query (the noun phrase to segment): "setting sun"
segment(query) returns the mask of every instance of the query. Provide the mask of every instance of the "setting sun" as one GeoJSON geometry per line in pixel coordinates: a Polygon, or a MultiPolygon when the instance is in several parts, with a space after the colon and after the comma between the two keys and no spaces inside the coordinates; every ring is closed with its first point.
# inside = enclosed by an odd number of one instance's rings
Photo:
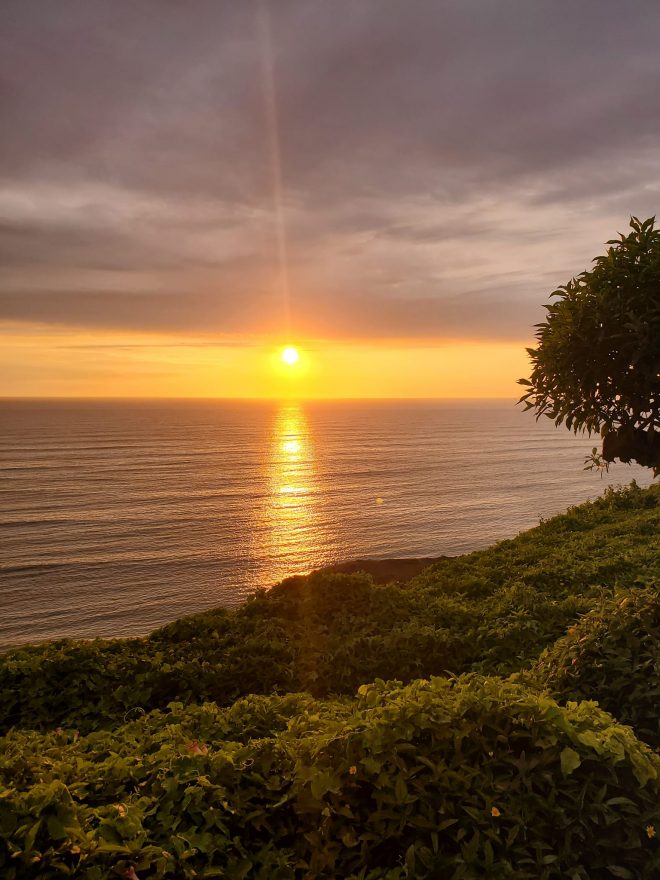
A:
{"type": "Polygon", "coordinates": [[[281,357],[282,361],[286,364],[292,366],[299,361],[299,353],[296,347],[292,346],[287,346],[282,350],[281,357]]]}

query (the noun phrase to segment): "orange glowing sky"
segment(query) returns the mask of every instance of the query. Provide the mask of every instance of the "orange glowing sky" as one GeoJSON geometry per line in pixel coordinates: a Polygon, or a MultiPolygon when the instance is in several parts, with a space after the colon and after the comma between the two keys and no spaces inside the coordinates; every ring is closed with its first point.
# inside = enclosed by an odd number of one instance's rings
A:
{"type": "Polygon", "coordinates": [[[649,110],[657,104],[660,21],[657,3],[640,0],[633,15],[615,0],[586,0],[557,12],[555,0],[437,4],[370,0],[341,6],[296,0],[239,4],[161,4],[55,3],[0,3],[0,77],[5,97],[0,145],[0,396],[223,397],[518,397],[517,379],[529,372],[525,351],[551,291],[585,268],[630,215],[656,214],[660,195],[660,115],[649,110]],[[299,347],[300,363],[288,369],[278,356],[285,344],[299,347]]]}
{"type": "Polygon", "coordinates": [[[523,347],[516,343],[455,342],[420,344],[419,340],[381,343],[367,342],[316,341],[296,345],[300,360],[291,365],[282,361],[282,345],[261,340],[242,345],[231,339],[224,343],[174,336],[94,333],[64,330],[35,333],[16,327],[7,332],[0,356],[0,371],[14,396],[131,397],[223,397],[246,398],[351,398],[514,397],[517,392],[515,378],[524,374],[527,364],[523,347]]]}

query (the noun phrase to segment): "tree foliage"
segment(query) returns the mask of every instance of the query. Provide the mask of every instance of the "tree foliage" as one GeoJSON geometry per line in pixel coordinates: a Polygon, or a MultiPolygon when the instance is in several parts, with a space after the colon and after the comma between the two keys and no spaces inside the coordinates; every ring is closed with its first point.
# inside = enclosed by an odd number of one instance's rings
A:
{"type": "Polygon", "coordinates": [[[532,409],[577,432],[600,433],[603,438],[602,458],[608,463],[618,458],[660,470],[660,230],[656,229],[654,216],[643,222],[633,216],[630,221],[631,233],[609,241],[607,253],[594,259],[594,269],[582,273],[553,292],[556,301],[546,305],[547,319],[537,326],[538,347],[527,349],[532,362],[532,377],[518,381],[528,389],[520,400],[527,409],[532,409]]]}

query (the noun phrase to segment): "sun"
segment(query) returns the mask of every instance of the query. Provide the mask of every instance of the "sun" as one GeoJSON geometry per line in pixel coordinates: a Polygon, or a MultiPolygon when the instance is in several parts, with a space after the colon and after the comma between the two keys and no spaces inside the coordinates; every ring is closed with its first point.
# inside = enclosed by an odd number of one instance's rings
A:
{"type": "Polygon", "coordinates": [[[297,348],[293,346],[287,346],[282,350],[281,355],[281,359],[286,365],[292,366],[296,364],[299,360],[300,355],[297,348]]]}

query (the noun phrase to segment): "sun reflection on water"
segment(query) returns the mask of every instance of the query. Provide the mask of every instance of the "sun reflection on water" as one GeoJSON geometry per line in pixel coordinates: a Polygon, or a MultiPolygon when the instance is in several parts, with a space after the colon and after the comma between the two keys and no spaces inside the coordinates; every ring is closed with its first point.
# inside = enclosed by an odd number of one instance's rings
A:
{"type": "Polygon", "coordinates": [[[268,465],[269,494],[265,512],[269,557],[272,561],[272,572],[269,576],[271,583],[293,574],[305,572],[318,565],[321,558],[324,535],[319,522],[317,500],[318,479],[311,432],[302,406],[296,403],[286,403],[277,411],[272,427],[268,465]]]}

